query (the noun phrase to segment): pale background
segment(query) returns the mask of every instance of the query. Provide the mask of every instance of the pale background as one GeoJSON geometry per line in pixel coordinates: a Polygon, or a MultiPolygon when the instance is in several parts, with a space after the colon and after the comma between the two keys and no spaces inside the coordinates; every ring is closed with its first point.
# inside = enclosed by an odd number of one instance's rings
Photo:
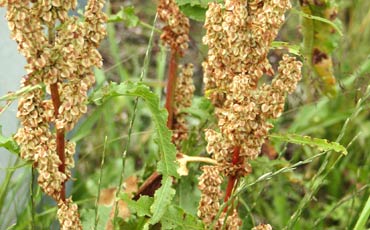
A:
{"type": "MultiPolygon", "coordinates": [[[[10,39],[10,34],[5,17],[6,11],[4,8],[0,8],[0,97],[11,91],[15,91],[19,89],[20,81],[21,77],[25,74],[24,65],[26,64],[24,57],[17,52],[17,46],[15,42],[10,39]]],[[[8,210],[2,210],[6,207],[1,207],[0,216],[0,229],[5,229],[15,222],[17,212],[23,211],[28,200],[28,192],[30,180],[30,174],[26,173],[24,168],[16,171],[12,178],[12,182],[19,180],[23,180],[21,187],[18,191],[13,191],[7,194],[7,197],[5,203],[12,203],[8,210]]],[[[0,116],[0,123],[4,136],[9,136],[15,133],[17,129],[18,121],[16,117],[17,102],[13,102],[11,106],[4,112],[0,116]]],[[[0,188],[3,183],[6,173],[6,167],[13,166],[17,157],[3,148],[0,148],[0,188]]]]}

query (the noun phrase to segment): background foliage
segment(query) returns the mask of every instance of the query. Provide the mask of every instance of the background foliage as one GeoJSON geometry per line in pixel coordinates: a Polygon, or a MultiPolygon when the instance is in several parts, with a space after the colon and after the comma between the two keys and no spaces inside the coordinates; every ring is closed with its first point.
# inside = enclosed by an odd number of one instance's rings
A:
{"type": "MultiPolygon", "coordinates": [[[[269,223],[276,229],[361,229],[370,228],[369,214],[370,210],[370,157],[368,147],[370,143],[370,28],[370,2],[366,0],[337,0],[342,36],[328,34],[326,38],[328,42],[338,41],[337,48],[332,51],[333,69],[337,82],[335,96],[326,96],[320,80],[310,65],[305,62],[304,75],[297,92],[288,98],[283,116],[275,122],[275,127],[270,138],[273,147],[252,163],[253,173],[242,180],[235,194],[240,202],[239,208],[243,222],[243,229],[248,229],[260,223],[269,223]]],[[[155,20],[155,4],[150,1],[134,1],[130,3],[116,0],[105,8],[111,19],[108,25],[108,38],[101,47],[104,58],[104,70],[95,70],[96,86],[90,96],[89,114],[81,122],[69,138],[78,141],[78,158],[74,175],[75,179],[69,187],[69,192],[79,205],[86,229],[103,229],[108,221],[111,209],[95,201],[99,194],[105,194],[108,188],[115,188],[124,181],[122,191],[129,189],[128,179],[134,175],[138,180],[131,186],[140,185],[155,169],[163,174],[162,186],[153,197],[143,196],[136,202],[123,193],[121,198],[128,204],[124,207],[132,213],[119,221],[120,229],[204,229],[196,216],[200,193],[197,188],[197,179],[200,174],[199,163],[189,164],[189,176],[179,177],[173,162],[176,150],[170,142],[170,133],[165,126],[166,114],[163,105],[167,51],[159,42],[160,23],[155,20]]],[[[179,1],[180,8],[192,19],[190,50],[183,61],[191,61],[195,66],[196,94],[191,108],[186,111],[191,125],[189,139],[182,144],[182,151],[190,156],[206,155],[203,129],[215,126],[212,105],[203,97],[201,63],[205,56],[206,49],[201,42],[204,13],[207,6],[206,1],[179,1]]],[[[7,175],[0,188],[0,222],[9,223],[9,229],[26,229],[31,221],[34,228],[57,228],[55,221],[56,210],[51,201],[44,197],[35,183],[30,184],[31,199],[26,209],[18,214],[18,223],[12,226],[6,211],[13,200],[5,199],[6,195],[16,190],[22,179],[12,180],[12,175],[17,168],[26,167],[28,172],[34,174],[29,163],[18,160],[14,166],[2,170],[7,175]]],[[[305,29],[301,19],[302,15],[298,2],[293,1],[294,9],[288,13],[287,20],[277,40],[289,43],[276,43],[270,54],[270,61],[275,65],[282,52],[280,48],[285,47],[300,55],[305,49],[301,31],[305,29]]],[[[0,146],[8,149],[16,154],[18,149],[12,138],[0,136],[0,146]]],[[[1,102],[15,99],[18,93],[1,96],[1,102]]]]}

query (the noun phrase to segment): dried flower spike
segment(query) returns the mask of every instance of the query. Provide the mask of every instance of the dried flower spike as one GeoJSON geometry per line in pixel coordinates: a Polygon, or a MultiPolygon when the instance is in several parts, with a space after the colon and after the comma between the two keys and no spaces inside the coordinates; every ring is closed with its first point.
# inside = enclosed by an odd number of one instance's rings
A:
{"type": "MultiPolygon", "coordinates": [[[[206,15],[205,25],[206,31],[203,41],[208,47],[208,58],[203,64],[205,75],[204,74],[205,90],[209,93],[209,97],[214,105],[220,132],[213,130],[206,130],[207,151],[219,164],[213,168],[218,170],[221,175],[229,178],[224,200],[228,200],[238,179],[250,173],[251,169],[248,162],[257,157],[272,125],[267,119],[277,118],[283,110],[285,98],[285,94],[293,92],[300,77],[300,69],[302,64],[294,58],[284,55],[279,67],[277,75],[271,85],[264,84],[258,88],[259,79],[265,74],[273,76],[274,72],[267,59],[270,46],[284,20],[284,12],[291,7],[289,0],[251,0],[247,1],[235,0],[226,0],[224,5],[216,3],[210,3],[206,15]]],[[[217,221],[216,226],[222,226],[224,218],[213,220],[215,217],[214,212],[205,207],[209,202],[208,196],[214,194],[205,189],[201,189],[202,193],[198,214],[208,226],[211,221],[217,221]]],[[[240,225],[236,209],[233,209],[232,219],[226,222],[226,229],[238,229],[240,225]]],[[[219,180],[213,184],[220,184],[219,180]]],[[[204,177],[205,171],[200,178],[204,177]]]]}
{"type": "Polygon", "coordinates": [[[87,92],[94,82],[93,66],[101,67],[102,59],[97,49],[98,45],[105,35],[104,24],[107,18],[102,11],[104,0],[89,0],[85,9],[83,23],[75,17],[69,17],[67,12],[76,7],[78,1],[74,0],[31,1],[27,0],[1,0],[0,6],[6,6],[8,24],[11,31],[11,36],[18,44],[18,51],[25,56],[27,63],[25,67],[28,74],[22,81],[22,86],[46,85],[46,90],[38,88],[23,95],[19,100],[17,116],[20,120],[22,126],[15,135],[15,139],[21,148],[20,154],[22,158],[33,162],[39,173],[38,182],[44,192],[55,199],[58,204],[58,217],[62,229],[82,229],[79,218],[77,205],[72,203],[71,198],[65,198],[65,183],[71,176],[70,170],[74,165],[75,143],[65,141],[65,133],[73,128],[81,116],[87,112],[87,92]]]}
{"type": "Polygon", "coordinates": [[[181,142],[186,139],[187,139],[188,135],[188,129],[187,124],[185,119],[187,114],[181,110],[191,107],[191,105],[193,96],[195,89],[192,78],[193,74],[193,64],[187,64],[183,66],[179,65],[180,75],[177,80],[176,84],[176,88],[174,92],[173,121],[173,125],[172,125],[174,132],[172,138],[172,142],[176,145],[179,150],[181,149],[181,142]]]}
{"type": "Polygon", "coordinates": [[[161,38],[166,44],[170,46],[172,50],[176,50],[179,55],[183,56],[185,51],[188,47],[189,37],[189,26],[190,28],[189,19],[182,13],[174,0],[160,0],[157,11],[160,19],[167,25],[161,30],[163,30],[161,38]]]}

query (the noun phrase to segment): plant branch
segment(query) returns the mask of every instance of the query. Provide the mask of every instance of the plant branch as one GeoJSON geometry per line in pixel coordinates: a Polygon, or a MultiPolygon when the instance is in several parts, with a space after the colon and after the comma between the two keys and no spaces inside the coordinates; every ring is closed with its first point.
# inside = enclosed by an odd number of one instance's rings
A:
{"type": "Polygon", "coordinates": [[[215,165],[217,164],[217,161],[211,158],[207,157],[194,156],[190,156],[183,154],[178,154],[177,160],[180,162],[186,163],[191,162],[200,162],[207,163],[215,165]]]}
{"type": "Polygon", "coordinates": [[[170,59],[169,63],[168,78],[166,90],[166,101],[165,106],[168,112],[167,128],[172,129],[173,123],[173,114],[174,110],[173,105],[174,93],[176,86],[176,81],[177,61],[177,50],[173,49],[171,49],[170,59]]]}
{"type": "MultiPolygon", "coordinates": [[[[57,129],[56,132],[56,150],[58,155],[61,162],[61,163],[58,168],[61,173],[65,174],[65,140],[64,135],[65,137],[65,133],[64,129],[57,129]]],[[[59,108],[61,104],[59,91],[58,90],[58,82],[57,82],[50,85],[51,97],[54,108],[54,115],[55,119],[57,119],[59,114],[59,108]]],[[[55,41],[55,32],[53,26],[49,26],[48,29],[48,40],[49,44],[53,45],[55,41]]],[[[60,192],[60,199],[65,202],[66,197],[65,180],[62,184],[62,188],[60,192]]]]}
{"type": "MultiPolygon", "coordinates": [[[[227,186],[225,195],[224,202],[227,202],[231,195],[234,189],[234,187],[238,178],[238,176],[237,171],[234,175],[230,175],[229,177],[227,186]]],[[[232,165],[234,166],[238,164],[239,160],[240,147],[238,145],[236,148],[235,146],[233,152],[232,165]]],[[[227,205],[225,209],[224,211],[228,210],[227,209],[227,205]]]]}
{"type": "Polygon", "coordinates": [[[162,175],[158,174],[158,172],[154,172],[148,177],[140,187],[138,190],[138,191],[134,197],[133,196],[133,200],[138,200],[142,195],[146,195],[151,197],[154,196],[155,191],[160,188],[161,185],[162,175]]]}
{"type": "Polygon", "coordinates": [[[179,162],[179,167],[177,171],[180,176],[187,176],[189,172],[187,165],[188,162],[201,162],[210,164],[215,165],[217,164],[217,161],[211,158],[205,157],[194,156],[190,156],[183,154],[179,153],[176,156],[178,164],[179,162]]]}

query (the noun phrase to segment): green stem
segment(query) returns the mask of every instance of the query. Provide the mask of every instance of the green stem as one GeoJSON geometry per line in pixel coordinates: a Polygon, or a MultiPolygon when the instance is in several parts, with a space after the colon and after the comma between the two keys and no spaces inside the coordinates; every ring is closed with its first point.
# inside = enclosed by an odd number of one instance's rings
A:
{"type": "Polygon", "coordinates": [[[101,162],[100,167],[100,173],[98,183],[98,193],[95,202],[95,215],[94,230],[98,229],[97,228],[99,218],[98,213],[98,203],[100,196],[101,187],[101,183],[103,175],[103,167],[105,159],[106,146],[107,142],[107,136],[105,137],[103,153],[101,162]]]}
{"type": "MultiPolygon", "coordinates": [[[[108,41],[109,39],[110,50],[114,60],[115,64],[115,65],[117,68],[119,76],[121,80],[121,81],[125,81],[129,79],[129,75],[128,73],[123,66],[122,63],[119,53],[120,48],[119,47],[116,40],[116,34],[115,30],[114,25],[113,23],[108,23],[107,25],[108,41]]],[[[109,15],[111,12],[111,8],[110,4],[107,4],[107,14],[109,15]]]]}
{"type": "Polygon", "coordinates": [[[365,229],[366,222],[369,220],[370,212],[370,196],[369,196],[365,205],[360,215],[354,228],[354,230],[361,230],[365,229]]]}
{"type": "Polygon", "coordinates": [[[35,211],[34,196],[33,189],[34,185],[35,175],[34,169],[35,168],[31,167],[31,175],[30,192],[30,197],[31,219],[31,228],[32,230],[36,229],[35,226],[35,211]]]}
{"type": "MultiPolygon", "coordinates": [[[[132,117],[130,121],[128,133],[127,142],[125,146],[125,150],[123,151],[121,156],[122,164],[122,168],[119,179],[119,184],[116,193],[116,198],[118,197],[122,189],[123,179],[123,175],[125,167],[127,151],[128,151],[130,145],[133,128],[134,123],[136,118],[136,114],[139,98],[140,97],[136,97],[135,100],[133,109],[133,113],[132,117]]],[[[143,67],[139,81],[140,82],[142,82],[147,73],[147,70],[149,67],[150,54],[152,49],[152,43],[154,35],[154,30],[152,30],[151,33],[147,50],[145,55],[143,67]]],[[[116,225],[116,219],[118,215],[119,210],[118,209],[118,199],[116,199],[114,205],[114,212],[113,223],[115,227],[116,225]]],[[[157,18],[157,14],[154,19],[153,26],[155,23],[157,18]]]]}

